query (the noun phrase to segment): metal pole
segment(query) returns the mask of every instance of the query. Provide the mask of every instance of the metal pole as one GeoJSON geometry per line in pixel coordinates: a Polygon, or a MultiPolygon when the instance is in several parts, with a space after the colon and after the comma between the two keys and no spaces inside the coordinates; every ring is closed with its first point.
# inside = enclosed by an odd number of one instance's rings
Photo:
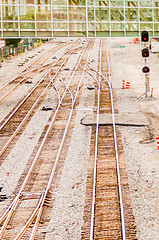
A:
{"type": "Polygon", "coordinates": [[[28,42],[29,48],[30,50],[30,38],[28,38],[28,42]]]}
{"type": "Polygon", "coordinates": [[[3,49],[4,51],[3,47],[1,48],[2,52],[2,63],[3,61],[3,49]]]}
{"type": "Polygon", "coordinates": [[[145,94],[145,98],[147,98],[147,75],[145,73],[145,83],[146,89],[145,94]]]}
{"type": "MultiPolygon", "coordinates": [[[[147,98],[147,75],[145,73],[145,87],[146,85],[145,94],[145,98],[147,98]]],[[[146,56],[145,58],[145,67],[146,65],[146,56]]]]}

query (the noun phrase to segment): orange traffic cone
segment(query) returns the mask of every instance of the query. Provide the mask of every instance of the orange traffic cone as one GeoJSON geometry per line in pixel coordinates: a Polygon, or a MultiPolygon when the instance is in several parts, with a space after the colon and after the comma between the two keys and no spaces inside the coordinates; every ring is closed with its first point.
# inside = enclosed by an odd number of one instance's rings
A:
{"type": "Polygon", "coordinates": [[[159,148],[159,136],[157,136],[156,139],[158,150],[159,148]]]}
{"type": "Polygon", "coordinates": [[[125,80],[122,80],[122,89],[125,89],[125,80]]]}
{"type": "Polygon", "coordinates": [[[130,89],[130,82],[126,82],[126,89],[130,89]]]}

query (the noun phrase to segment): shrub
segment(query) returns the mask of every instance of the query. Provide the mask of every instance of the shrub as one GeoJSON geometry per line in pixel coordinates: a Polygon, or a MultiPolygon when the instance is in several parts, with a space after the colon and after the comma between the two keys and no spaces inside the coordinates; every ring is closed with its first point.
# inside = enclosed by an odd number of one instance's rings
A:
{"type": "Polygon", "coordinates": [[[13,45],[14,47],[18,47],[19,43],[20,43],[21,39],[5,39],[5,44],[6,46],[13,45]]]}

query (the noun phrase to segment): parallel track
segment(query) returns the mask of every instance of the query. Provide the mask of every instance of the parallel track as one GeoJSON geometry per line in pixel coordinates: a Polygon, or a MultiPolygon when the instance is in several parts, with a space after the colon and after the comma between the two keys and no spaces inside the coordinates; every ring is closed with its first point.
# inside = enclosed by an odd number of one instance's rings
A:
{"type": "Polygon", "coordinates": [[[130,201],[125,198],[125,192],[128,192],[128,185],[126,181],[126,174],[123,165],[119,164],[118,150],[121,151],[121,145],[117,144],[117,138],[114,114],[113,99],[111,81],[110,75],[111,75],[106,43],[102,39],[99,54],[99,65],[98,70],[93,69],[88,63],[87,66],[86,71],[93,78],[97,88],[95,104],[97,111],[93,113],[96,114],[97,118],[96,126],[92,127],[91,145],[87,183],[87,188],[85,212],[82,239],[96,239],[117,240],[136,239],[134,221],[131,209],[129,211],[126,207],[130,207],[130,201]],[[108,113],[112,114],[113,124],[112,126],[103,126],[99,125],[99,113],[108,113]],[[92,75],[90,69],[94,71],[94,75],[92,75]],[[98,76],[98,80],[95,76],[95,72],[98,76]],[[107,74],[109,78],[108,80],[107,74]]]}
{"type": "MultiPolygon", "coordinates": [[[[43,131],[38,143],[33,152],[15,190],[13,199],[5,210],[0,219],[1,228],[0,233],[0,239],[6,240],[13,239],[45,239],[46,228],[50,218],[50,213],[54,203],[55,196],[58,186],[62,169],[64,164],[76,112],[74,110],[79,100],[84,74],[88,74],[91,78],[95,87],[95,100],[94,113],[97,117],[97,121],[96,126],[92,126],[91,142],[86,194],[86,202],[84,216],[84,222],[82,235],[82,239],[123,240],[136,240],[136,231],[132,212],[127,179],[124,162],[120,156],[122,153],[122,146],[120,142],[120,131],[115,127],[114,108],[113,94],[111,83],[111,75],[107,43],[105,40],[101,40],[100,47],[98,69],[94,69],[89,62],[90,54],[94,41],[88,39],[85,45],[71,48],[66,51],[57,62],[52,65],[40,81],[40,83],[22,103],[2,122],[0,127],[2,147],[0,151],[1,160],[6,150],[10,151],[10,144],[17,135],[19,137],[27,123],[31,118],[41,102],[44,98],[48,88],[53,86],[57,97],[57,104],[56,109],[53,109],[48,122],[43,131]],[[70,77],[67,81],[62,78],[62,72],[66,63],[72,55],[79,50],[79,57],[71,73],[70,77]],[[99,113],[112,113],[113,126],[103,126],[99,125],[99,113]],[[81,72],[81,76],[79,80],[79,72],[81,72]]],[[[50,65],[42,65],[42,70],[46,70],[50,65]]],[[[19,80],[22,76],[23,72],[19,74],[19,80]]]]}
{"type": "MultiPolygon", "coordinates": [[[[20,239],[24,233],[24,239],[34,239],[44,206],[50,205],[51,198],[51,194],[50,190],[56,169],[66,136],[72,116],[75,104],[78,102],[77,97],[80,90],[81,82],[83,79],[84,71],[82,71],[82,75],[77,85],[75,75],[80,63],[85,66],[86,62],[89,57],[88,51],[91,52],[91,48],[92,44],[90,39],[87,44],[83,48],[81,54],[77,63],[74,68],[73,72],[67,86],[63,83],[65,89],[62,95],[60,97],[60,92],[54,83],[53,83],[59,97],[58,102],[57,108],[52,114],[50,118],[50,122],[49,126],[46,126],[45,132],[44,132],[35,156],[29,169],[13,201],[0,220],[1,224],[4,220],[4,223],[0,232],[0,237],[4,236],[3,239],[13,239],[24,225],[24,228],[15,239],[20,239]],[[21,201],[22,196],[25,192],[31,192],[40,193],[39,200],[35,199],[30,202],[30,206],[28,206],[26,210],[25,201],[21,201]],[[33,220],[36,217],[32,232],[28,231],[28,227],[32,224],[33,220]],[[64,116],[62,108],[67,107],[64,116]],[[10,229],[11,230],[7,231],[8,224],[10,224],[10,229]],[[29,218],[27,224],[25,224],[27,218],[29,218]],[[61,121],[65,123],[61,125],[61,121]],[[52,154],[48,154],[49,150],[52,154]]],[[[52,73],[50,69],[49,76],[52,82],[54,77],[55,72],[52,73]]],[[[56,72],[56,77],[59,73],[59,68],[56,72]]],[[[42,238],[39,235],[38,239],[42,238]]]]}
{"type": "Polygon", "coordinates": [[[0,126],[0,145],[1,147],[0,152],[0,156],[4,153],[6,149],[17,134],[26,121],[31,118],[31,115],[33,112],[39,105],[41,101],[45,96],[45,94],[47,90],[50,86],[53,80],[55,79],[59,72],[67,61],[69,57],[76,49],[73,48],[71,53],[70,51],[71,49],[67,52],[63,54],[60,58],[56,60],[56,62],[51,65],[50,68],[38,82],[29,93],[25,96],[23,100],[18,103],[18,104],[3,121],[0,126]],[[54,75],[51,79],[49,75],[52,70],[53,68],[54,70],[54,75]],[[56,68],[58,69],[56,73],[56,68]]]}
{"type": "Polygon", "coordinates": [[[60,49],[63,47],[68,46],[71,44],[69,43],[65,44],[63,44],[59,46],[55,46],[48,51],[43,54],[39,57],[29,64],[24,68],[14,77],[6,83],[0,87],[0,101],[1,101],[16,88],[25,81],[37,73],[43,70],[47,66],[51,64],[44,64],[48,59],[60,49]]]}

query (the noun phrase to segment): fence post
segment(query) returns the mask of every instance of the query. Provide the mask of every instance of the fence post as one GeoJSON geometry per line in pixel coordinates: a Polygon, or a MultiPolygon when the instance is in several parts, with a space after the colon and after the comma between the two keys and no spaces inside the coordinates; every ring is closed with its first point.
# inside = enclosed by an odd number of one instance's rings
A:
{"type": "Polygon", "coordinates": [[[3,61],[3,46],[2,48],[2,63],[3,61]]]}
{"type": "Polygon", "coordinates": [[[2,61],[2,48],[0,48],[0,58],[2,61]]]}
{"type": "Polygon", "coordinates": [[[8,46],[8,55],[10,58],[10,46],[8,46]]]}

